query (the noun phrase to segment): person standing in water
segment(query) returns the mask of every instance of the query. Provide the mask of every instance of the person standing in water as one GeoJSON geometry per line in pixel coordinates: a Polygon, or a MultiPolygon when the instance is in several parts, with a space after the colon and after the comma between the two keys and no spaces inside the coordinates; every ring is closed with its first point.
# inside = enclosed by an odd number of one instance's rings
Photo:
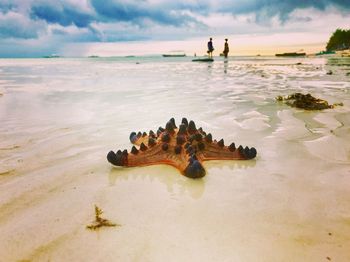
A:
{"type": "Polygon", "coordinates": [[[229,40],[227,39],[225,39],[224,49],[223,53],[225,58],[229,57],[228,56],[229,50],[229,46],[227,41],[229,40]]]}
{"type": "Polygon", "coordinates": [[[208,51],[207,52],[209,56],[209,58],[212,58],[212,53],[214,50],[212,40],[212,38],[210,38],[210,41],[208,43],[208,51]]]}

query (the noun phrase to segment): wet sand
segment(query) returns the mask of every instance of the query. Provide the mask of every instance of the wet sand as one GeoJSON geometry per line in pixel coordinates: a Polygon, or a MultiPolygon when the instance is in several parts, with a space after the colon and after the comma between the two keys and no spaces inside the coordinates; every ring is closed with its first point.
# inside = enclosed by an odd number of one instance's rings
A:
{"type": "Polygon", "coordinates": [[[191,63],[185,59],[172,60],[131,58],[122,60],[52,59],[0,60],[0,186],[0,261],[290,261],[350,261],[350,232],[350,107],[349,60],[236,58],[225,62],[218,58],[212,65],[191,63]],[[258,150],[257,159],[248,161],[213,161],[204,163],[208,174],[201,180],[193,180],[181,176],[175,168],[163,165],[128,169],[111,167],[106,160],[106,153],[110,150],[132,148],[128,140],[130,132],[155,130],[172,116],[179,122],[183,116],[193,120],[216,138],[224,138],[225,142],[253,146],[258,150]],[[317,112],[308,112],[290,107],[273,99],[277,96],[298,92],[309,92],[332,103],[343,102],[344,106],[317,112]],[[86,228],[94,219],[94,204],[104,211],[102,216],[122,226],[91,231],[86,228]],[[333,75],[325,74],[332,69],[333,75]]]}

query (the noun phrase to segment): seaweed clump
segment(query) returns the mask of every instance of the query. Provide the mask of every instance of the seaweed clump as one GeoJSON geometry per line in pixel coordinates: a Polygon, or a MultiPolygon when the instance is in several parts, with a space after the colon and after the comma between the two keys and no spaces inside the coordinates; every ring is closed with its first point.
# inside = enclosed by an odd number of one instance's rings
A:
{"type": "Polygon", "coordinates": [[[341,106],[344,104],[342,103],[330,104],[325,100],[319,99],[312,96],[311,94],[294,93],[290,95],[285,97],[281,96],[277,96],[276,99],[278,101],[285,101],[287,105],[294,107],[303,109],[308,110],[321,110],[326,109],[333,108],[336,106],[341,106]]]}
{"type": "Polygon", "coordinates": [[[95,205],[95,221],[90,225],[86,226],[86,228],[92,230],[96,230],[100,228],[101,227],[110,227],[121,226],[118,224],[113,223],[108,220],[101,217],[101,216],[103,212],[99,207],[95,205]]]}

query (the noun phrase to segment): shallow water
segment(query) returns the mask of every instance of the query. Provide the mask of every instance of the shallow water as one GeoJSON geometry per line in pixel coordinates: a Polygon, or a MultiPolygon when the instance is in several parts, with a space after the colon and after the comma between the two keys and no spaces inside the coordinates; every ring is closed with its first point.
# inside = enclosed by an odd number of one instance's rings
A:
{"type": "Polygon", "coordinates": [[[350,261],[350,167],[350,58],[296,58],[232,57],[227,62],[217,57],[214,63],[195,63],[189,58],[131,57],[133,58],[55,59],[0,59],[0,254],[4,261],[28,260],[39,261],[251,261],[319,261],[323,260],[350,261]],[[226,145],[231,142],[255,147],[258,152],[256,159],[249,161],[214,161],[205,163],[207,174],[202,180],[191,180],[180,175],[175,168],[167,166],[154,166],[128,169],[112,168],[106,160],[108,150],[131,148],[128,137],[131,131],[146,131],[163,126],[172,116],[179,122],[183,116],[191,119],[216,138],[224,138],[226,145]],[[343,102],[343,106],[323,111],[306,112],[275,101],[276,95],[287,95],[294,92],[308,93],[333,103],[343,102]],[[91,232],[84,228],[94,217],[93,210],[95,203],[105,211],[104,216],[122,226],[91,232]]]}

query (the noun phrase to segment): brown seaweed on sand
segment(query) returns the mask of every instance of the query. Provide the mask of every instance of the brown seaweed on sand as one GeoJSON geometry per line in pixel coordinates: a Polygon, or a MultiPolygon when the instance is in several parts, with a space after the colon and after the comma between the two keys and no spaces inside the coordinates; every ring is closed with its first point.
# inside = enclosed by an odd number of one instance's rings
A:
{"type": "Polygon", "coordinates": [[[91,225],[86,226],[86,228],[92,230],[96,230],[100,228],[101,227],[110,227],[121,226],[121,225],[113,223],[108,220],[101,217],[101,216],[103,212],[99,207],[95,205],[95,221],[93,221],[91,225]]]}
{"type": "Polygon", "coordinates": [[[325,100],[319,99],[314,97],[310,94],[305,95],[301,93],[294,93],[290,95],[285,97],[281,96],[277,96],[276,99],[278,101],[285,101],[287,105],[294,107],[303,109],[308,110],[321,110],[326,109],[333,108],[336,106],[341,106],[344,104],[342,103],[330,104],[325,100]]]}

